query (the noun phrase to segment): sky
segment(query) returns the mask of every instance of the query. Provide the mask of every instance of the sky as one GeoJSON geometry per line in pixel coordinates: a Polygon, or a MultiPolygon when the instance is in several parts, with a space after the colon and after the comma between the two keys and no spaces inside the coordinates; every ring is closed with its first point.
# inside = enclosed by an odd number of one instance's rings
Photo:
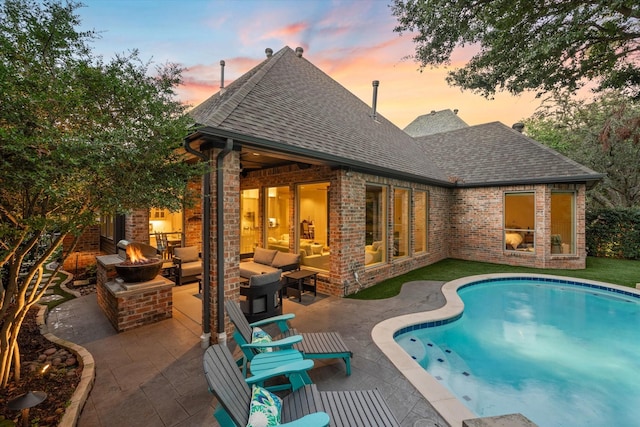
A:
{"type": "MultiPolygon", "coordinates": [[[[220,90],[220,61],[225,60],[225,86],[265,59],[265,48],[271,48],[275,52],[286,46],[304,48],[304,57],[370,106],[372,102],[372,80],[380,80],[376,111],[402,129],[417,117],[435,110],[458,109],[460,118],[470,125],[499,121],[509,126],[531,116],[541,103],[532,93],[515,97],[505,93],[498,93],[493,100],[447,85],[445,80],[447,68],[419,70],[419,65],[408,57],[415,52],[411,34],[400,34],[393,31],[396,20],[389,5],[391,0],[127,0],[81,0],[85,6],[77,10],[81,23],[80,29],[97,31],[100,38],[92,42],[93,52],[106,60],[138,48],[141,59],[152,61],[152,66],[175,62],[185,69],[183,75],[184,83],[177,91],[180,101],[195,106],[220,90]]],[[[462,67],[474,52],[471,48],[455,50],[450,67],[462,67]]]]}

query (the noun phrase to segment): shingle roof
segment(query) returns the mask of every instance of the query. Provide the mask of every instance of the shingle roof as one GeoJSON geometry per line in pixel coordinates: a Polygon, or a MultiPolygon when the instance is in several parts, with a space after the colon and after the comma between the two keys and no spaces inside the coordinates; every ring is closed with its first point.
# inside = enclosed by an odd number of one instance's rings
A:
{"type": "Polygon", "coordinates": [[[461,119],[457,114],[457,113],[447,108],[446,110],[436,111],[435,110],[430,113],[419,116],[404,128],[404,131],[412,137],[418,137],[455,130],[468,127],[468,124],[461,119]]]}
{"type": "Polygon", "coordinates": [[[220,136],[225,133],[232,135],[236,141],[321,161],[326,163],[404,179],[447,186],[478,186],[529,183],[595,181],[602,176],[518,132],[497,122],[413,138],[380,115],[373,121],[370,107],[303,57],[298,57],[291,48],[285,47],[278,52],[193,109],[190,114],[199,127],[198,133],[220,136]]]}
{"type": "Polygon", "coordinates": [[[416,138],[423,146],[425,153],[441,168],[446,171],[450,181],[457,181],[459,186],[478,186],[526,183],[593,181],[600,179],[601,175],[586,167],[581,165],[517,131],[510,128],[499,122],[493,122],[452,131],[416,138]]]}
{"type": "Polygon", "coordinates": [[[211,129],[219,129],[272,142],[281,149],[324,159],[330,158],[338,164],[362,166],[376,171],[430,182],[447,183],[446,176],[423,152],[421,147],[407,134],[379,114],[376,121],[372,120],[370,107],[303,57],[298,57],[291,48],[285,47],[228,86],[224,92],[216,94],[192,110],[189,115],[199,124],[211,129]]]}

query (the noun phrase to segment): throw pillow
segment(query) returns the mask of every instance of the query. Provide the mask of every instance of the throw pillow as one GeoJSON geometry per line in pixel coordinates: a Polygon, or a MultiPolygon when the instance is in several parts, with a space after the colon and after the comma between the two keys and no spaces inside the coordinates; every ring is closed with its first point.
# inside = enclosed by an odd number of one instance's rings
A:
{"type": "MultiPolygon", "coordinates": [[[[254,327],[252,331],[252,338],[251,343],[254,344],[258,343],[262,344],[267,343],[272,343],[272,337],[265,331],[258,327],[254,327]]],[[[271,352],[273,349],[270,347],[265,347],[263,348],[258,348],[257,351],[260,352],[271,352]]]]}
{"type": "Polygon", "coordinates": [[[278,252],[274,258],[272,262],[272,266],[276,268],[287,267],[297,264],[299,264],[300,260],[300,255],[292,253],[278,252]]]}
{"type": "Polygon", "coordinates": [[[282,400],[277,396],[265,389],[253,384],[252,389],[251,402],[247,427],[268,427],[280,425],[281,412],[282,406],[282,400]]]}
{"type": "Polygon", "coordinates": [[[322,254],[322,250],[323,246],[321,245],[312,245],[311,247],[313,256],[314,255],[320,255],[322,254]]]}
{"type": "Polygon", "coordinates": [[[276,250],[272,250],[257,247],[254,249],[254,253],[253,262],[266,265],[271,265],[274,258],[278,251],[276,250]]]}

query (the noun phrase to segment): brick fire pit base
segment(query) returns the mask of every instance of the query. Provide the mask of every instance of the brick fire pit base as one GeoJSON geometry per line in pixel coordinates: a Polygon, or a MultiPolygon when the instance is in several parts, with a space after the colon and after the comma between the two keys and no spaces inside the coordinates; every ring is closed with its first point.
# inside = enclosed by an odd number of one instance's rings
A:
{"type": "Polygon", "coordinates": [[[96,287],[98,304],[116,330],[121,332],[152,323],[172,317],[172,292],[173,282],[161,276],[158,276],[150,281],[138,283],[124,283],[114,280],[105,283],[99,280],[96,287]]]}

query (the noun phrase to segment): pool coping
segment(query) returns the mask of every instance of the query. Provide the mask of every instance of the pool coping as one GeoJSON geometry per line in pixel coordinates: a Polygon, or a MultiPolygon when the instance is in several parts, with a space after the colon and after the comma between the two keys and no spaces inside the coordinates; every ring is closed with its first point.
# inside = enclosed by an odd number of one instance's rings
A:
{"type": "Polygon", "coordinates": [[[458,289],[472,283],[488,280],[512,278],[536,278],[554,281],[589,285],[614,291],[619,291],[640,296],[640,291],[633,288],[608,283],[570,277],[541,274],[507,273],[489,274],[470,276],[448,282],[442,286],[441,291],[445,299],[445,305],[438,309],[429,311],[412,313],[387,319],[375,325],[371,333],[374,342],[393,364],[404,376],[423,396],[449,425],[453,427],[461,426],[464,420],[479,418],[444,386],[424,369],[395,341],[394,337],[397,332],[410,326],[441,321],[445,321],[458,316],[463,312],[464,304],[457,293],[458,289]]]}

